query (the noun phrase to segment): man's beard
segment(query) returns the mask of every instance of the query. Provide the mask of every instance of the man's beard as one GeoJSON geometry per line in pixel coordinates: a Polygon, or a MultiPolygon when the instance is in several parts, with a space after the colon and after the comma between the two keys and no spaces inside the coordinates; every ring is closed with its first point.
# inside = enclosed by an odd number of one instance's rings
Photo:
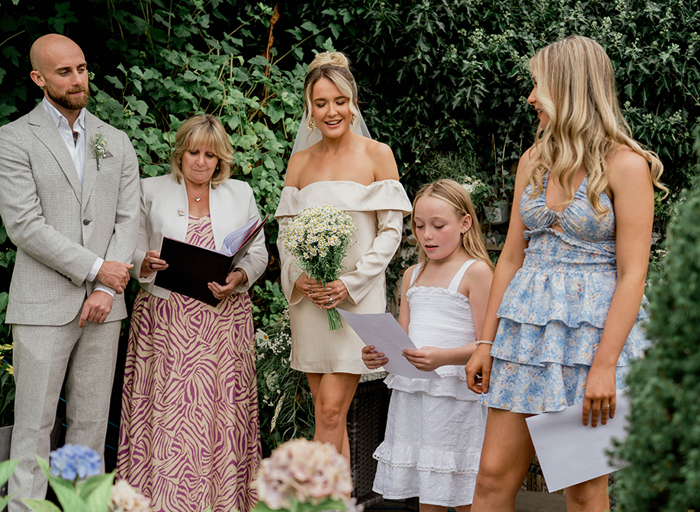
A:
{"type": "Polygon", "coordinates": [[[77,111],[87,106],[89,99],[89,87],[79,87],[70,91],[63,95],[60,95],[55,92],[47,82],[46,87],[46,92],[49,98],[54,102],[64,108],[77,111]],[[70,93],[81,91],[84,93],[79,99],[70,97],[70,93]]]}

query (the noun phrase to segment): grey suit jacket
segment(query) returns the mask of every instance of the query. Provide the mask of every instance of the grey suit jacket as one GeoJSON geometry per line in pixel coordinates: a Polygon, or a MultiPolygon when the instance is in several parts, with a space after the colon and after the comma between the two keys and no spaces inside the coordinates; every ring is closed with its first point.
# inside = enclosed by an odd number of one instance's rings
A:
{"type": "MultiPolygon", "coordinates": [[[[134,149],[126,135],[88,112],[86,116],[86,150],[84,175],[82,187],[65,143],[44,108],[40,104],[30,113],[15,121],[0,128],[0,213],[10,238],[17,247],[17,255],[11,283],[6,322],[33,325],[65,325],[79,313],[87,294],[91,293],[96,281],[87,283],[86,279],[98,255],[106,261],[131,262],[138,234],[139,205],[138,164],[134,149]],[[99,172],[90,142],[95,133],[101,133],[107,141],[107,156],[101,160],[99,172]]],[[[123,319],[127,315],[123,295],[116,295],[108,321],[123,319]]]]}

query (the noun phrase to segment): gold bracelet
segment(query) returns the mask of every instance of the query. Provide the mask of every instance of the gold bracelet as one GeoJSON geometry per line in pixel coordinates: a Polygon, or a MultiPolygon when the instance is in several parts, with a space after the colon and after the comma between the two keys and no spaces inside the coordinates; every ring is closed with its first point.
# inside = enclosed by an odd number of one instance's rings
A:
{"type": "Polygon", "coordinates": [[[241,280],[242,281],[238,284],[242,284],[243,282],[247,282],[247,278],[246,274],[242,268],[238,267],[237,268],[233,268],[235,269],[231,272],[240,272],[242,277],[241,280]]]}
{"type": "Polygon", "coordinates": [[[476,342],[476,343],[477,348],[480,344],[487,344],[492,346],[493,345],[493,341],[480,340],[476,342]]]}

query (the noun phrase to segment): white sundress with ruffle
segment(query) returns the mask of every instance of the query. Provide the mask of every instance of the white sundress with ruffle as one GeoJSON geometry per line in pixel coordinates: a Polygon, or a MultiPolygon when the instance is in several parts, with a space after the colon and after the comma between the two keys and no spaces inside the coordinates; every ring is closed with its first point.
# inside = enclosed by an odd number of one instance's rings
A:
{"type": "MultiPolygon", "coordinates": [[[[615,219],[612,202],[603,191],[600,195],[601,203],[609,212],[600,219],[587,198],[587,177],[583,180],[569,206],[560,213],[547,208],[545,197],[547,180],[545,176],[542,193],[531,198],[529,185],[522,196],[519,207],[523,221],[528,228],[524,235],[528,242],[523,264],[510,282],[498,310],[500,325],[490,354],[494,357],[488,394],[481,395],[481,402],[490,407],[531,414],[560,410],[583,401],[586,379],[599,344],[617,282],[615,219]],[[564,232],[551,228],[556,222],[564,232]]],[[[616,371],[616,387],[623,390],[632,360],[642,358],[649,343],[644,334],[643,323],[648,317],[646,310],[648,300],[644,296],[637,317],[618,360],[616,371]]]]}
{"type": "MultiPolygon", "coordinates": [[[[373,454],[378,463],[373,489],[388,499],[402,499],[419,496],[420,503],[451,507],[471,504],[478,470],[487,414],[487,409],[478,403],[478,395],[467,389],[465,367],[456,365],[437,368],[440,379],[416,379],[390,374],[385,381],[392,392],[388,415],[385,439],[373,454]]],[[[475,260],[468,260],[459,270],[447,288],[411,286],[405,295],[410,307],[409,336],[417,348],[432,346],[444,348],[456,348],[475,342],[476,338],[469,300],[457,290],[466,270],[475,260]]],[[[413,270],[412,286],[420,270],[420,264],[413,270]]]]}

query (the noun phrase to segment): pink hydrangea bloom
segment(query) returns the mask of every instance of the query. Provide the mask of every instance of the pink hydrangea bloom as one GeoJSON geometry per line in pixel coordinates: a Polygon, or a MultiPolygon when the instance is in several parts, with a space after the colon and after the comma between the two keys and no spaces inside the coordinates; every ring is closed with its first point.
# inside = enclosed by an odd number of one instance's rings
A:
{"type": "Polygon", "coordinates": [[[109,512],[152,512],[149,499],[138,493],[123,479],[114,485],[111,490],[111,501],[109,507],[109,512]]]}
{"type": "Polygon", "coordinates": [[[309,441],[305,439],[296,439],[285,443],[272,452],[270,457],[262,461],[262,466],[254,485],[258,489],[259,499],[273,509],[290,509],[292,497],[302,503],[319,504],[328,498],[345,501],[353,489],[350,471],[349,462],[330,444],[309,441]]]}

